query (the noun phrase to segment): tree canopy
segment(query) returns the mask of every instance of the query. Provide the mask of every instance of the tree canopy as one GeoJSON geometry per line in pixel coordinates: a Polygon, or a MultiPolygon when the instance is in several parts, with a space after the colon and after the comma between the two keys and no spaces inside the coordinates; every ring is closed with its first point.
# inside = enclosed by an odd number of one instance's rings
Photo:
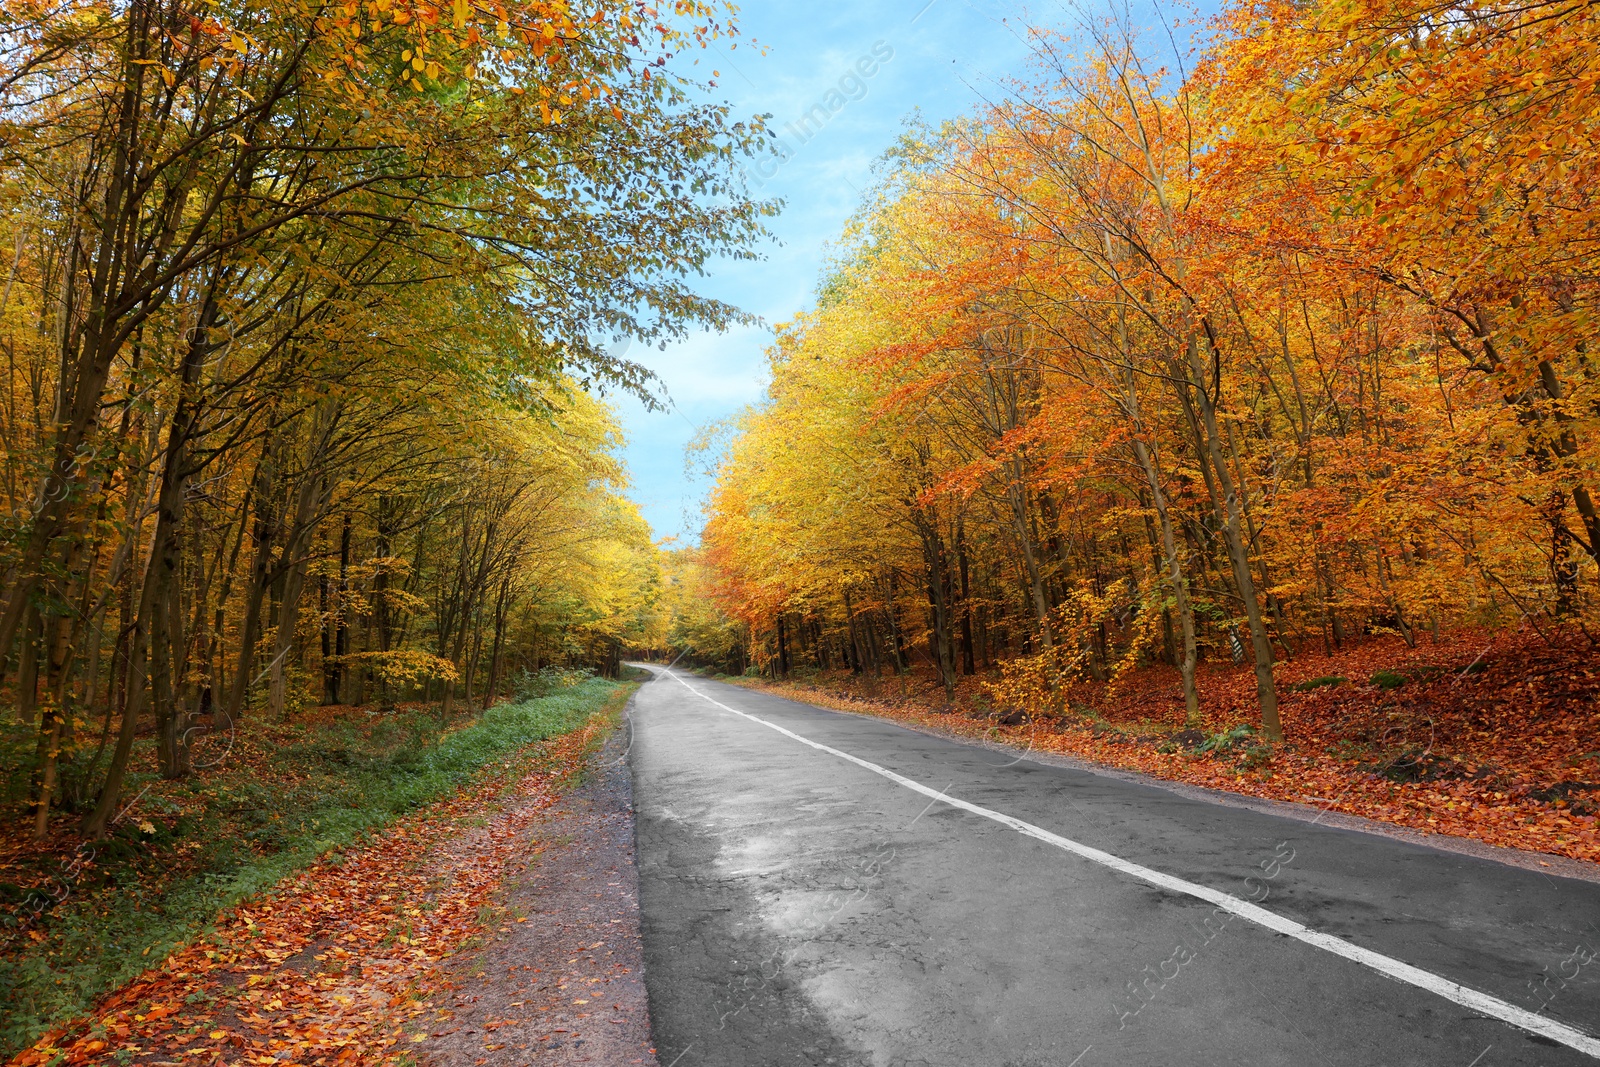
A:
{"type": "Polygon", "coordinates": [[[1037,78],[967,119],[907,134],[850,230],[814,308],[779,331],[768,401],[746,417],[723,460],[705,535],[725,607],[748,625],[757,659],[780,672],[801,656],[862,671],[927,662],[952,691],[960,674],[998,663],[997,698],[1049,707],[1074,673],[1102,680],[1157,659],[1180,667],[1191,721],[1198,721],[1195,662],[1206,655],[1253,663],[1263,732],[1281,738],[1273,664],[1314,643],[1333,647],[1365,633],[1417,634],[1455,625],[1594,631],[1600,599],[1594,253],[1597,181],[1595,12],[1581,5],[1335,3],[1236,3],[1217,18],[1205,52],[1187,73],[1153,66],[1139,38],[1115,24],[1085,26],[1075,38],[1037,29],[1037,78]]]}
{"type": "Polygon", "coordinates": [[[649,531],[625,496],[616,418],[599,395],[619,388],[652,398],[650,372],[612,354],[623,337],[651,343],[744,320],[734,307],[697,295],[687,282],[713,256],[750,257],[773,205],[746,196],[737,160],[764,147],[764,132],[672,72],[671,57],[736,32],[722,8],[685,2],[667,16],[640,2],[577,8],[561,1],[303,3],[298,0],[22,0],[0,12],[0,246],[8,252],[0,303],[0,343],[5,349],[0,655],[18,714],[38,729],[28,786],[40,835],[56,809],[77,810],[93,835],[116,809],[135,736],[153,722],[163,774],[190,773],[189,739],[247,714],[289,715],[302,703],[429,698],[478,706],[506,688],[516,672],[564,662],[613,671],[623,638],[641,628],[659,585],[649,531]]]}

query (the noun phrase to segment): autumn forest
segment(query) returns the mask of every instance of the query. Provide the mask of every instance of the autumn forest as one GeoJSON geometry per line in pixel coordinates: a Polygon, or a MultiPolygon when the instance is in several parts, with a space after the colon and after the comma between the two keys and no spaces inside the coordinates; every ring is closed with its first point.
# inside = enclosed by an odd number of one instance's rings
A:
{"type": "MultiPolygon", "coordinates": [[[[742,163],[772,151],[763,122],[714,103],[666,64],[736,33],[714,5],[571,7],[559,0],[303,3],[298,0],[9,0],[0,16],[0,338],[7,365],[0,429],[5,894],[28,917],[2,929],[0,980],[32,999],[0,1048],[13,1052],[132,973],[70,939],[123,913],[113,897],[180,854],[189,825],[220,818],[255,845],[174,869],[195,877],[329,842],[250,812],[246,779],[329,782],[314,803],[349,810],[348,774],[461,744],[495,712],[570,691],[607,703],[626,657],[651,658],[942,730],[1051,747],[1173,777],[1294,800],[1285,778],[1348,794],[1348,811],[1495,841],[1595,860],[1600,626],[1600,27],[1594,4],[1240,0],[1213,18],[1140,28],[1113,18],[1029,30],[1034,64],[980,109],[945,123],[906,122],[832,253],[810,308],[775,326],[767,399],[701,434],[688,457],[713,479],[698,545],[660,545],[630,498],[614,396],[658,402],[644,346],[754,321],[691,283],[718,256],[758,263],[769,203],[744,186],[742,163]],[[85,843],[126,840],[125,876],[80,879],[85,843]],[[48,988],[56,951],[82,962],[72,993],[48,988]]],[[[249,896],[243,882],[196,899],[195,916],[249,896]]]]}
{"type": "Polygon", "coordinates": [[[1203,26],[1195,53],[1174,54],[1175,39],[1112,21],[1034,34],[1035,70],[990,106],[956,122],[910,126],[879,167],[879,182],[839,241],[812,308],[778,327],[768,400],[709,436],[717,479],[692,577],[748,629],[683,628],[702,662],[761,670],[848,708],[1051,747],[1161,774],[1288,799],[1372,793],[1362,813],[1500,842],[1593,856],[1600,739],[1594,654],[1600,637],[1600,371],[1595,344],[1600,49],[1590,5],[1435,5],[1345,0],[1332,4],[1242,3],[1203,26]]]}
{"type": "Polygon", "coordinates": [[[1060,702],[1063,678],[1109,679],[1153,661],[1177,668],[1187,719],[1198,725],[1197,662],[1247,662],[1263,736],[1283,738],[1275,663],[1382,634],[1414,647],[1457,628],[1524,629],[1537,641],[1572,636],[1588,649],[1600,631],[1600,516],[1595,506],[1600,380],[1593,350],[1597,56],[1589,8],[1258,3],[1231,8],[1192,71],[1155,68],[1131,36],[1108,24],[1084,44],[1041,32],[1042,80],[973,118],[909,133],[886,161],[881,186],[845,237],[813,310],[784,325],[771,355],[771,401],[738,423],[714,493],[704,551],[725,602],[751,625],[753,656],[784,671],[807,657],[877,671],[921,655],[951,694],[960,675],[998,664],[1010,703],[1060,702]]]}
{"type": "MultiPolygon", "coordinates": [[[[262,763],[290,743],[253,730],[345,728],[307,709],[364,705],[384,723],[425,704],[434,726],[405,720],[417,745],[554,670],[616,676],[621,647],[639,628],[657,573],[650,531],[628,498],[610,392],[648,393],[644,368],[611,355],[621,338],[648,343],[741,320],[738,310],[694,294],[684,279],[712,254],[744,255],[765,210],[737,189],[731,161],[756,147],[760,128],[690,99],[678,79],[654,76],[667,56],[726,36],[719,14],[689,4],[665,21],[642,5],[578,14],[562,3],[483,4],[91,3],[21,0],[0,12],[0,342],[8,370],[0,405],[1,655],[7,699],[3,768],[9,815],[5,884],[8,951],[93,890],[112,900],[119,880],[95,840],[123,837],[132,863],[199,876],[237,870],[150,845],[195,821],[247,841],[249,831],[216,812],[255,811],[263,802],[209,794],[173,801],[157,782],[304,782],[307,769],[262,763]]],[[[6,1021],[7,1043],[32,1021],[25,1009],[6,1021]]],[[[284,842],[256,841],[241,856],[280,852],[284,842]]],[[[275,792],[267,808],[313,804],[275,792]]]]}
{"type": "Polygon", "coordinates": [[[650,535],[623,496],[614,420],[592,388],[638,386],[642,370],[606,356],[612,335],[650,337],[737,315],[686,290],[678,276],[716,248],[739,247],[758,225],[748,201],[705,207],[678,194],[692,184],[714,199],[729,179],[719,157],[745,146],[752,132],[650,80],[638,49],[675,47],[677,29],[634,25],[626,12],[580,31],[560,6],[507,10],[242,6],[224,18],[142,1],[122,8],[10,5],[5,28],[5,347],[10,377],[4,405],[7,593],[0,634],[19,717],[37,723],[36,830],[43,836],[53,805],[85,806],[85,830],[96,833],[115,810],[133,739],[148,714],[164,775],[186,775],[195,716],[292,715],[298,705],[429,697],[478,706],[516,670],[577,656],[611,666],[652,568],[650,535]]]}

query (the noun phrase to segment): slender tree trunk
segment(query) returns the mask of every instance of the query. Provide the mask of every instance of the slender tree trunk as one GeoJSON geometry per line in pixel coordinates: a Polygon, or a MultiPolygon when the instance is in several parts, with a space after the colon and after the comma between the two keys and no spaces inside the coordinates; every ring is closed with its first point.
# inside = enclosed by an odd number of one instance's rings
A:
{"type": "MultiPolygon", "coordinates": [[[[1119,295],[1117,329],[1117,357],[1120,365],[1111,375],[1117,383],[1118,401],[1133,430],[1134,451],[1150,489],[1160,531],[1165,575],[1178,614],[1182,653],[1179,665],[1186,711],[1186,724],[1192,728],[1201,722],[1196,680],[1197,654],[1194,615],[1182,558],[1155,454],[1145,439],[1145,426],[1140,406],[1125,304],[1119,295]]],[[[1110,233],[1102,235],[1107,262],[1115,271],[1118,258],[1110,233]]]]}
{"type": "Polygon", "coordinates": [[[1021,460],[1013,457],[1010,465],[1012,469],[1008,489],[1013,525],[1022,557],[1041,644],[1045,650],[1053,647],[1054,639],[1049,616],[1049,607],[1042,580],[1027,510],[1026,493],[1021,460]]]}
{"type": "Polygon", "coordinates": [[[318,576],[318,593],[319,635],[320,639],[323,679],[323,705],[333,705],[338,703],[337,688],[337,681],[334,675],[335,667],[333,661],[333,637],[329,628],[330,581],[326,573],[318,576]]]}
{"type": "Polygon", "coordinates": [[[973,630],[973,616],[969,577],[969,562],[966,549],[964,519],[958,515],[957,523],[956,544],[958,560],[961,606],[961,633],[962,673],[968,676],[975,675],[976,669],[973,630]]]}
{"type": "Polygon", "coordinates": [[[31,722],[37,707],[39,647],[39,637],[42,626],[38,608],[30,608],[25,617],[18,658],[17,683],[15,702],[19,719],[24,722],[31,722]]]}
{"type": "Polygon", "coordinates": [[[931,653],[947,699],[954,697],[956,678],[949,597],[948,569],[944,546],[934,517],[919,511],[915,519],[923,543],[928,597],[932,619],[930,634],[931,653]]]}
{"type": "Polygon", "coordinates": [[[512,571],[508,568],[503,577],[497,594],[494,609],[494,622],[492,646],[490,658],[490,674],[485,704],[491,704],[500,691],[502,672],[502,651],[508,612],[512,579],[512,571]]]}
{"type": "Polygon", "coordinates": [[[1210,349],[1198,334],[1192,333],[1187,348],[1190,385],[1197,400],[1203,426],[1202,446],[1221,491],[1224,506],[1221,515],[1224,537],[1236,584],[1240,592],[1250,633],[1264,731],[1269,740],[1278,741],[1283,738],[1273,671],[1273,658],[1270,642],[1262,617],[1243,532],[1242,506],[1221,448],[1221,435],[1214,405],[1206,386],[1206,365],[1201,353],[1210,349]]]}
{"type": "Polygon", "coordinates": [[[229,719],[235,721],[242,716],[254,672],[256,646],[260,639],[261,612],[273,575],[272,553],[279,523],[276,507],[275,443],[270,436],[263,446],[262,457],[258,463],[252,485],[252,494],[255,504],[254,536],[255,548],[241,621],[237,665],[226,708],[229,719]]]}
{"type": "Polygon", "coordinates": [[[201,412],[198,384],[211,351],[210,332],[219,312],[214,294],[221,280],[220,271],[213,271],[196,325],[192,328],[179,370],[179,394],[169,431],[158,510],[157,536],[152,545],[151,567],[156,568],[159,595],[153,600],[148,638],[151,645],[149,685],[157,724],[159,761],[164,777],[177,778],[189,774],[188,730],[191,710],[181,705],[179,687],[183,673],[184,621],[180,605],[187,482],[191,475],[189,445],[199,432],[201,412]]]}
{"type": "Polygon", "coordinates": [[[331,673],[331,691],[335,704],[341,702],[341,692],[344,675],[343,658],[349,651],[348,615],[347,604],[349,580],[348,575],[351,557],[352,537],[352,516],[348,511],[343,516],[340,543],[338,582],[336,589],[334,636],[335,661],[331,673]]]}
{"type": "Polygon", "coordinates": [[[33,829],[34,840],[42,841],[48,838],[50,810],[55,790],[62,729],[62,710],[52,705],[45,708],[43,725],[49,727],[41,732],[45,740],[45,749],[33,829]]]}
{"type": "Polygon", "coordinates": [[[280,605],[278,623],[274,641],[274,656],[270,666],[269,713],[280,721],[288,718],[288,667],[296,636],[301,598],[305,580],[306,562],[301,560],[291,564],[286,576],[283,601],[280,605]]]}
{"type": "Polygon", "coordinates": [[[904,635],[900,624],[895,571],[890,567],[887,579],[888,596],[885,608],[887,612],[894,644],[895,660],[895,674],[903,676],[909,669],[909,662],[906,651],[904,635]]]}
{"type": "Polygon", "coordinates": [[[1143,440],[1134,438],[1135,452],[1150,486],[1162,539],[1162,546],[1167,580],[1174,597],[1181,635],[1182,658],[1179,664],[1186,710],[1186,723],[1193,728],[1201,722],[1196,681],[1197,654],[1194,619],[1185,575],[1165,495],[1153,457],[1143,440]]]}
{"type": "Polygon", "coordinates": [[[854,674],[863,674],[865,667],[863,651],[863,643],[859,634],[856,617],[849,590],[846,586],[842,591],[852,663],[851,667],[854,674]]]}
{"type": "MultiPolygon", "coordinates": [[[[117,742],[97,804],[84,823],[84,834],[91,837],[102,837],[118,804],[136,731],[146,696],[148,643],[152,634],[164,635],[166,616],[171,600],[171,586],[177,577],[183,507],[182,449],[169,446],[156,507],[157,520],[138,610],[133,622],[128,644],[126,698],[117,742]]],[[[169,440],[185,441],[190,431],[186,426],[195,414],[181,402],[175,412],[169,440]]],[[[168,765],[176,769],[177,746],[168,743],[180,739],[168,729],[160,737],[164,771],[168,765]]]]}

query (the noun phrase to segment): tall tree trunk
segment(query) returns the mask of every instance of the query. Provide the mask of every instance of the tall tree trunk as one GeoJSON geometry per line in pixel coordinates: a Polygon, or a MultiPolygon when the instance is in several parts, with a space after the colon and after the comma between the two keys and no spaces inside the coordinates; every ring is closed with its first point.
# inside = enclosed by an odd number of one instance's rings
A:
{"type": "Polygon", "coordinates": [[[269,433],[268,440],[262,444],[262,456],[257,465],[251,491],[255,506],[253,529],[255,548],[240,625],[240,635],[236,670],[225,709],[231,721],[236,721],[242,716],[253,678],[256,648],[261,636],[261,613],[273,574],[272,554],[280,520],[276,509],[277,480],[275,476],[277,444],[269,433]]]}
{"type": "Polygon", "coordinates": [[[333,639],[329,627],[330,579],[325,573],[318,577],[318,596],[319,632],[323,678],[323,705],[333,705],[338,703],[337,684],[332,646],[333,639]]]}
{"type": "MultiPolygon", "coordinates": [[[[1140,405],[1125,303],[1119,294],[1116,338],[1119,367],[1113,371],[1118,402],[1133,431],[1134,451],[1149,486],[1160,532],[1165,575],[1179,619],[1182,655],[1179,665],[1186,711],[1186,724],[1192,728],[1201,722],[1196,681],[1197,654],[1194,615],[1182,558],[1155,454],[1145,438],[1146,428],[1140,405]]],[[[1103,238],[1107,262],[1114,272],[1118,259],[1114,243],[1108,232],[1103,238]]]]}
{"type": "Polygon", "coordinates": [[[39,664],[39,643],[42,626],[40,613],[36,607],[30,607],[25,616],[18,658],[17,681],[15,700],[18,717],[24,722],[32,722],[37,705],[39,664]]]}
{"type": "Polygon", "coordinates": [[[63,717],[61,708],[51,704],[44,709],[41,734],[45,742],[45,750],[42,765],[33,829],[34,840],[44,841],[48,836],[50,809],[56,786],[63,717]]]}
{"type": "Polygon", "coordinates": [[[969,577],[969,561],[966,548],[965,537],[964,517],[957,515],[956,544],[959,572],[961,607],[961,638],[962,672],[968,676],[974,675],[976,671],[973,631],[973,616],[969,577]]]}
{"type": "Polygon", "coordinates": [[[954,696],[956,677],[949,596],[948,568],[944,544],[937,525],[937,517],[928,515],[925,510],[919,509],[914,515],[914,521],[921,536],[925,562],[927,591],[932,619],[930,638],[931,652],[947,699],[954,696]]]}
{"type": "Polygon", "coordinates": [[[335,661],[331,673],[331,691],[335,703],[341,703],[341,689],[344,676],[343,657],[347,655],[349,642],[347,601],[349,582],[348,576],[352,545],[352,515],[347,511],[343,516],[340,541],[338,583],[336,589],[334,644],[335,661]]]}
{"type": "MultiPolygon", "coordinates": [[[[194,432],[198,419],[193,388],[209,352],[203,331],[197,331],[185,357],[181,378],[185,383],[174,411],[156,505],[156,525],[137,612],[129,634],[126,695],[118,739],[97,804],[84,823],[85,836],[102,837],[119,801],[139,717],[145,703],[147,687],[154,697],[162,694],[153,669],[147,679],[148,651],[152,636],[157,643],[171,640],[169,623],[180,562],[185,482],[187,478],[186,444],[194,432]]],[[[176,717],[170,705],[158,710],[158,751],[164,773],[178,774],[187,772],[187,745],[183,733],[175,729],[176,717]]],[[[163,667],[170,667],[170,648],[163,651],[163,667]]],[[[170,676],[162,680],[170,693],[170,676]]]]}
{"type": "Polygon", "coordinates": [[[909,663],[904,636],[900,623],[895,571],[892,567],[888,569],[887,582],[888,595],[885,609],[887,613],[894,645],[895,661],[895,674],[903,676],[909,669],[909,663]]]}
{"type": "Polygon", "coordinates": [[[179,393],[170,428],[158,508],[157,536],[152,545],[151,567],[155,569],[159,595],[153,600],[147,637],[151,647],[149,681],[158,734],[158,756],[163,777],[181,778],[190,772],[188,737],[190,710],[181,706],[179,687],[184,665],[184,620],[179,603],[187,484],[192,473],[189,444],[200,433],[201,405],[198,384],[211,351],[210,332],[219,312],[215,294],[222,277],[219,269],[211,276],[196,325],[191,329],[179,372],[179,393]]]}
{"type": "Polygon", "coordinates": [[[1166,576],[1178,616],[1181,635],[1182,660],[1179,664],[1186,710],[1186,724],[1193,728],[1201,722],[1196,681],[1197,652],[1193,609],[1167,502],[1153,456],[1143,439],[1134,438],[1135,452],[1151,489],[1161,535],[1166,576]]]}
{"type": "Polygon", "coordinates": [[[298,623],[301,597],[305,583],[306,561],[302,559],[291,564],[286,575],[283,600],[280,606],[269,677],[269,713],[275,718],[286,721],[288,714],[288,677],[289,659],[294,647],[298,623]]]}
{"type": "Polygon", "coordinates": [[[1014,456],[1009,464],[1011,476],[1007,488],[1013,526],[1023,561],[1042,649],[1053,648],[1054,639],[1049,616],[1049,605],[1044,589],[1027,507],[1027,498],[1022,460],[1014,456]]]}
{"type": "Polygon", "coordinates": [[[1273,657],[1270,642],[1262,617],[1243,531],[1242,506],[1221,447],[1221,437],[1215,406],[1207,387],[1207,366],[1202,354],[1211,352],[1209,341],[1191,330],[1187,347],[1187,384],[1197,401],[1203,429],[1201,446],[1219,486],[1224,506],[1219,516],[1234,578],[1242,600],[1250,633],[1258,695],[1264,731],[1269,740],[1279,741],[1283,738],[1273,671],[1273,657]]]}
{"type": "Polygon", "coordinates": [[[510,590],[513,574],[508,567],[501,581],[497,592],[493,614],[494,621],[492,646],[490,657],[490,671],[485,703],[492,704],[500,689],[503,669],[502,652],[510,600],[510,590]]]}

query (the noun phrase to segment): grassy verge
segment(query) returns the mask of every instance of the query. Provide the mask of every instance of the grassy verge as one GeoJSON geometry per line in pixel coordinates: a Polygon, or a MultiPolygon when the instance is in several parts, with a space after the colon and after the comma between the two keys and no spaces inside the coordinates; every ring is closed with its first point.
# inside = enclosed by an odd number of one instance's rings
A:
{"type": "Polygon", "coordinates": [[[447,730],[426,713],[375,717],[356,709],[287,726],[244,726],[226,763],[182,783],[163,783],[141,774],[129,793],[152,787],[107,841],[69,857],[56,857],[55,888],[49,896],[11,886],[8,894],[23,897],[11,911],[0,961],[0,995],[7,1007],[0,1028],[0,1055],[12,1054],[54,1024],[85,1014],[99,995],[122,984],[215,921],[224,910],[280,881],[325,854],[354,844],[370,831],[468,785],[492,763],[497,768],[533,743],[579,728],[597,712],[617,707],[632,687],[595,679],[538,699],[497,707],[447,730]]]}

